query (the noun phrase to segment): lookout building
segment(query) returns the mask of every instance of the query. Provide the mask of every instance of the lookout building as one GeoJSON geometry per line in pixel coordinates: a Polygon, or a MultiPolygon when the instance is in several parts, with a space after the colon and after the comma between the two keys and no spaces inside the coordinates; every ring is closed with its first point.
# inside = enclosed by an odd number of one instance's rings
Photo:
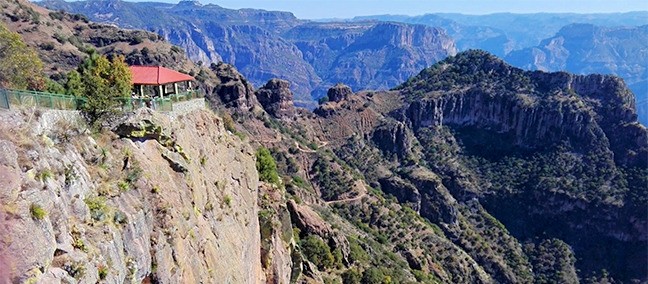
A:
{"type": "Polygon", "coordinates": [[[165,95],[177,95],[185,92],[192,91],[192,82],[195,78],[186,74],[160,66],[129,66],[132,75],[133,91],[135,95],[143,97],[147,96],[164,98],[165,95]]]}

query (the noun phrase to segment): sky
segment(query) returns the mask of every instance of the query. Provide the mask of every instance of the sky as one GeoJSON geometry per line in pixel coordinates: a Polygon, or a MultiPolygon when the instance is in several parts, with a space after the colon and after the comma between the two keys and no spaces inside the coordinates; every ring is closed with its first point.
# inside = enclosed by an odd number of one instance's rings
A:
{"type": "Polygon", "coordinates": [[[638,11],[648,11],[648,0],[198,0],[204,4],[211,3],[228,8],[253,8],[269,10],[289,11],[294,13],[298,18],[307,19],[340,18],[351,18],[355,16],[384,14],[421,15],[427,13],[438,13],[442,12],[472,14],[486,14],[500,12],[523,13],[550,12],[599,13],[638,11]]]}

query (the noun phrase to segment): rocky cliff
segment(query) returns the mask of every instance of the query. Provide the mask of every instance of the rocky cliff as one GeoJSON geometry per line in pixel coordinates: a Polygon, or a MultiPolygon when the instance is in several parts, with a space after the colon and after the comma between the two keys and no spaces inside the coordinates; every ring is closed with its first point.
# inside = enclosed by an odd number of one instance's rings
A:
{"type": "Polygon", "coordinates": [[[443,30],[421,25],[411,25],[396,23],[355,23],[351,24],[335,23],[313,24],[296,27],[285,33],[286,37],[290,38],[302,51],[325,83],[315,93],[314,98],[322,97],[333,83],[341,82],[348,85],[357,90],[372,89],[387,89],[404,81],[422,68],[455,53],[456,48],[453,40],[449,38],[443,30]]]}
{"type": "Polygon", "coordinates": [[[204,109],[173,118],[143,109],[117,125],[113,131],[91,135],[76,113],[50,111],[2,112],[2,147],[4,155],[0,166],[4,191],[2,195],[2,237],[3,281],[14,282],[36,281],[46,283],[58,282],[81,283],[104,281],[115,283],[148,281],[160,283],[229,281],[239,283],[260,283],[264,277],[260,261],[260,241],[256,207],[258,181],[252,150],[235,136],[227,134],[220,119],[204,109]]]}
{"type": "MultiPolygon", "coordinates": [[[[577,76],[566,73],[525,72],[487,54],[476,52],[467,52],[424,71],[401,86],[411,103],[404,113],[414,129],[425,127],[439,127],[443,125],[472,126],[489,129],[504,134],[510,132],[515,144],[524,147],[533,147],[555,143],[568,139],[573,143],[592,142],[605,148],[622,149],[617,143],[629,143],[633,149],[639,149],[642,153],[647,150],[644,140],[644,128],[637,124],[634,98],[620,78],[599,75],[577,76]],[[618,135],[628,138],[631,142],[617,140],[618,135]],[[606,116],[594,115],[605,112],[606,116]]],[[[626,153],[616,152],[617,161],[626,161],[626,153]]],[[[642,166],[647,161],[640,157],[637,163],[642,166]]]]}

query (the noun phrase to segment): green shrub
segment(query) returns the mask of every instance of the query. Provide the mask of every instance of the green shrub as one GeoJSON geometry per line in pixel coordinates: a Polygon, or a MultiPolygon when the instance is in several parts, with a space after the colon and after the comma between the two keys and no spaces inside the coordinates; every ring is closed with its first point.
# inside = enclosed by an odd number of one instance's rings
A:
{"type": "Polygon", "coordinates": [[[50,18],[61,21],[64,19],[65,13],[65,12],[61,10],[62,11],[53,11],[49,13],[50,18]]]}
{"type": "Polygon", "coordinates": [[[50,93],[60,94],[64,94],[65,92],[65,88],[61,85],[55,81],[51,80],[52,79],[47,79],[46,82],[46,91],[50,93]]]}
{"type": "Polygon", "coordinates": [[[128,172],[125,179],[130,185],[134,185],[141,177],[143,170],[138,166],[133,166],[128,172]]]}
{"type": "Polygon", "coordinates": [[[390,277],[386,275],[385,274],[381,269],[375,267],[371,267],[364,271],[363,274],[362,279],[362,283],[371,284],[377,284],[390,283],[390,277]]]}
{"type": "Polygon", "coordinates": [[[90,211],[90,214],[93,219],[97,221],[102,221],[100,220],[106,219],[105,218],[107,214],[107,207],[105,203],[105,198],[101,197],[89,197],[84,200],[90,211]]]}
{"type": "Polygon", "coordinates": [[[32,218],[33,218],[37,220],[43,220],[46,215],[47,214],[45,210],[40,206],[34,203],[32,203],[30,207],[30,211],[32,218]]]}
{"type": "Polygon", "coordinates": [[[130,41],[130,45],[134,45],[139,44],[143,42],[143,39],[142,38],[138,36],[133,36],[135,37],[132,37],[130,41]]]}
{"type": "Polygon", "coordinates": [[[328,102],[329,100],[328,96],[323,96],[325,97],[320,97],[322,98],[318,99],[318,103],[321,104],[328,102]]]}
{"type": "Polygon", "coordinates": [[[256,159],[257,157],[256,166],[257,170],[259,174],[259,180],[262,181],[278,185],[279,183],[279,178],[275,161],[270,152],[267,148],[261,147],[256,153],[256,159]]]}
{"type": "Polygon", "coordinates": [[[45,182],[51,178],[52,178],[53,174],[49,169],[44,169],[43,171],[39,172],[37,176],[41,181],[45,182]]]}
{"type": "Polygon", "coordinates": [[[225,112],[221,115],[223,120],[223,122],[225,129],[233,133],[235,133],[237,132],[234,124],[234,121],[230,114],[225,112]]]}
{"type": "Polygon", "coordinates": [[[231,203],[232,199],[231,196],[227,195],[225,195],[223,200],[225,204],[229,207],[231,207],[231,203]]]}
{"type": "Polygon", "coordinates": [[[52,42],[47,42],[39,45],[39,47],[43,50],[50,51],[54,49],[55,47],[54,43],[52,42]]]}
{"type": "Polygon", "coordinates": [[[98,268],[98,276],[100,280],[104,280],[107,277],[108,273],[108,268],[104,265],[100,265],[98,268]]]}
{"type": "Polygon", "coordinates": [[[349,269],[344,272],[343,272],[341,276],[343,284],[359,284],[361,280],[362,276],[358,270],[356,269],[349,269]]]}
{"type": "Polygon", "coordinates": [[[356,262],[365,263],[369,261],[369,256],[365,250],[361,247],[357,239],[353,237],[348,237],[350,253],[349,254],[351,262],[356,263],[356,262]]]}
{"type": "Polygon", "coordinates": [[[322,239],[314,235],[310,235],[300,241],[302,251],[307,259],[317,266],[320,270],[321,269],[333,268],[335,264],[335,259],[329,247],[322,239]]]}
{"type": "Polygon", "coordinates": [[[118,181],[117,185],[120,191],[123,192],[128,191],[130,188],[129,184],[125,181],[121,180],[119,181],[118,181]]]}

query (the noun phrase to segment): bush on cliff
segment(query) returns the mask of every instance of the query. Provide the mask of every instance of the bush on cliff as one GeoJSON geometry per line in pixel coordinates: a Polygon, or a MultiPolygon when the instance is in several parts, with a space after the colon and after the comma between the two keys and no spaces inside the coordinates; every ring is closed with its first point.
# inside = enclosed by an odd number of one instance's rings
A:
{"type": "Polygon", "coordinates": [[[277,171],[277,167],[275,161],[270,152],[267,148],[262,147],[257,150],[256,155],[256,167],[259,174],[259,180],[262,181],[277,185],[279,184],[279,177],[277,171]]]}

